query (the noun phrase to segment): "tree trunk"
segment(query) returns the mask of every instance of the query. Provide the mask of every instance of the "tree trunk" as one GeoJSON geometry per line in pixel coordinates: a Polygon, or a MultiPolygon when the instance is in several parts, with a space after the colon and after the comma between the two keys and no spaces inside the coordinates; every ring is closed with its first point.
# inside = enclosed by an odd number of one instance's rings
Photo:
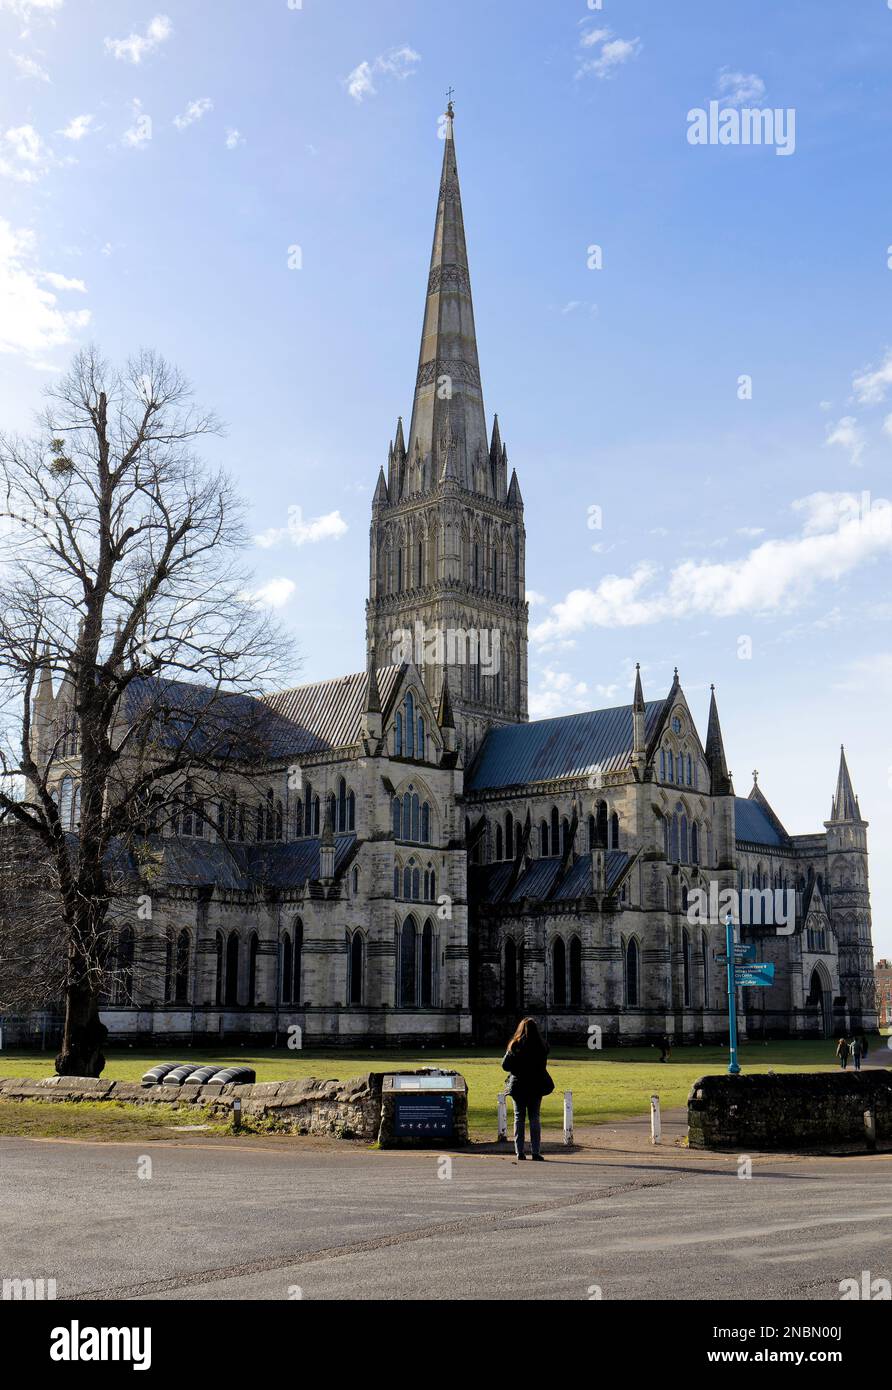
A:
{"type": "Polygon", "coordinates": [[[101,1050],[109,1033],[99,1016],[99,999],[86,981],[79,981],[69,985],[66,991],[64,1031],[61,1050],[55,1060],[56,1073],[60,1075],[100,1077],[105,1065],[105,1058],[101,1050]]]}

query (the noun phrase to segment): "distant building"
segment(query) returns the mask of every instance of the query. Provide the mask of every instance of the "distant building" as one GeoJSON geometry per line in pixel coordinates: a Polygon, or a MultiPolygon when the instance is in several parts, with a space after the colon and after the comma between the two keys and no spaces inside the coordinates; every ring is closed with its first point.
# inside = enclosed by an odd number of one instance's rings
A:
{"type": "Polygon", "coordinates": [[[877,998],[877,1008],[880,1027],[892,1026],[892,963],[887,958],[876,961],[875,973],[877,998]]]}
{"type": "MultiPolygon", "coordinates": [[[[447,1045],[504,1040],[522,1012],[537,1016],[554,1039],[585,1046],[593,1028],[608,1042],[638,1042],[669,1033],[682,1042],[725,1038],[724,917],[692,917],[695,894],[721,889],[756,897],[761,908],[741,932],[760,960],[776,963],[775,985],[741,991],[743,1034],[824,1037],[876,1027],[866,831],[843,751],[829,820],[814,833],[790,835],[755,780],[747,798],[734,794],[713,690],[705,740],[701,739],[677,673],[668,691],[646,702],[639,671],[632,704],[528,723],[524,504],[496,419],[487,435],[450,105],[411,423],[399,422],[372,503],[366,670],[276,694],[266,703],[275,718],[264,787],[240,788],[237,769],[221,768],[216,830],[188,796],[173,826],[157,837],[152,921],[122,923],[115,986],[103,1016],[114,1038],[281,1038],[295,1024],[307,1045],[447,1045]],[[788,923],[772,926],[770,906],[776,892],[794,903],[788,923]]],[[[35,697],[35,726],[50,731],[68,726],[71,686],[54,693],[48,677],[35,697]]],[[[79,816],[78,759],[70,750],[58,771],[59,803],[72,830],[79,816]]],[[[503,349],[535,358],[534,339],[503,349]]]]}

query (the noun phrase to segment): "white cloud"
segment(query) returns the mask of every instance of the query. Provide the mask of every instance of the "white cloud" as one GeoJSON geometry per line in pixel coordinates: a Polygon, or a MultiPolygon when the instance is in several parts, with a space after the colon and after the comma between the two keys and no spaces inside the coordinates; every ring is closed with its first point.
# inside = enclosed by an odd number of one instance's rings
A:
{"type": "Polygon", "coordinates": [[[284,527],[272,528],[254,537],[255,544],[265,549],[272,548],[284,540],[288,540],[296,546],[332,539],[340,539],[349,529],[338,510],[306,522],[303,517],[302,508],[296,504],[288,507],[288,524],[284,527]]]}
{"type": "Polygon", "coordinates": [[[290,600],[296,591],[296,585],[291,579],[282,577],[272,580],[255,592],[251,596],[258,606],[266,606],[276,609],[283,608],[290,600]]]}
{"type": "Polygon", "coordinates": [[[539,685],[529,692],[529,714],[532,719],[547,718],[591,709],[591,697],[587,685],[566,671],[560,671],[546,667],[542,672],[539,685]]]}
{"type": "Polygon", "coordinates": [[[765,94],[765,82],[757,75],[731,71],[726,68],[720,71],[717,88],[718,96],[726,106],[738,106],[753,102],[760,102],[765,94]]]}
{"type": "Polygon", "coordinates": [[[206,97],[189,102],[183,114],[175,116],[173,123],[177,129],[182,130],[201,119],[209,111],[213,109],[213,101],[206,97]]]}
{"type": "Polygon", "coordinates": [[[892,382],[892,350],[887,349],[885,359],[878,369],[867,368],[862,374],[854,376],[853,387],[858,401],[863,404],[877,404],[884,400],[888,389],[892,382]]]}
{"type": "Polygon", "coordinates": [[[859,466],[866,442],[863,432],[859,426],[855,417],[847,416],[842,418],[834,425],[828,426],[826,442],[826,446],[838,446],[844,449],[849,455],[849,460],[852,465],[859,466]]]}
{"type": "Polygon", "coordinates": [[[537,591],[528,588],[525,595],[527,603],[531,606],[538,606],[547,603],[546,597],[537,591]]]}
{"type": "Polygon", "coordinates": [[[36,14],[50,19],[51,13],[62,8],[65,0],[0,0],[0,12],[9,12],[27,24],[36,14]]]}
{"type": "Polygon", "coordinates": [[[576,75],[577,79],[592,74],[602,80],[614,74],[615,69],[637,57],[642,47],[640,38],[627,39],[613,38],[609,29],[586,29],[580,37],[580,47],[588,53],[600,47],[600,51],[597,57],[586,58],[580,62],[576,75]]]}
{"type": "Polygon", "coordinates": [[[422,57],[407,45],[403,45],[377,57],[371,61],[365,60],[355,67],[345,80],[345,85],[350,96],[359,103],[369,96],[376,95],[375,76],[387,76],[402,80],[412,75],[422,57]]]}
{"type": "Polygon", "coordinates": [[[750,526],[736,528],[736,534],[749,538],[754,538],[764,534],[765,528],[750,526]]]}
{"type": "Polygon", "coordinates": [[[144,34],[131,33],[128,37],[121,39],[105,38],[105,48],[117,59],[139,65],[145,56],[151,53],[170,37],[172,30],[171,20],[166,15],[157,15],[148,24],[144,34]]]}
{"type": "Polygon", "coordinates": [[[56,290],[63,291],[76,291],[82,293],[87,293],[87,287],[84,281],[80,279],[69,278],[56,272],[42,272],[39,278],[56,290]]]}
{"type": "Polygon", "coordinates": [[[34,59],[25,55],[10,53],[20,77],[25,78],[32,78],[49,83],[50,79],[48,71],[34,59]]]}
{"type": "Polygon", "coordinates": [[[152,139],[152,118],[142,111],[142,104],[140,98],[134,98],[131,104],[132,113],[134,118],[134,124],[125,131],[122,137],[122,143],[131,148],[141,148],[152,139]]]}
{"type": "Polygon", "coordinates": [[[89,132],[94,118],[92,114],[82,114],[72,118],[66,127],[57,132],[65,138],[72,141],[81,141],[89,132]]]}
{"type": "Polygon", "coordinates": [[[718,617],[786,610],[803,601],[819,583],[836,581],[875,557],[892,553],[892,506],[877,501],[866,515],[860,515],[854,494],[814,494],[792,504],[803,517],[802,535],[763,542],[739,559],[727,561],[685,560],[673,568],[661,586],[657,583],[660,572],[655,565],[641,561],[628,576],[608,575],[594,588],[572,590],[531,633],[535,641],[543,642],[594,627],[629,627],[698,615],[718,617]],[[846,506],[838,500],[840,496],[855,499],[846,506]]]}
{"type": "Polygon", "coordinates": [[[226,132],[225,145],[227,149],[232,150],[245,143],[245,139],[237,129],[233,128],[228,128],[226,132]]]}
{"type": "Polygon", "coordinates": [[[36,183],[53,163],[52,156],[33,126],[26,125],[7,129],[0,137],[0,175],[25,183],[36,183]]]}
{"type": "MultiPolygon", "coordinates": [[[[0,218],[0,352],[20,356],[34,366],[42,366],[41,356],[48,350],[71,343],[77,331],[90,321],[90,310],[67,311],[59,308],[56,292],[42,287],[41,280],[53,285],[55,281],[64,282],[65,277],[41,271],[37,263],[36,240],[33,232],[27,229],[14,229],[9,222],[0,218]]],[[[55,289],[82,289],[81,282],[55,283],[55,289]]]]}

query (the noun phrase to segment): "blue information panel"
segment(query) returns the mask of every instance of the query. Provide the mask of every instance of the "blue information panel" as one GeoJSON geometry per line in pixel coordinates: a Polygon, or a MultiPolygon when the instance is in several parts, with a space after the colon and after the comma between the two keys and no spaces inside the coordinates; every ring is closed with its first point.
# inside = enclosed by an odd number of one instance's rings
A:
{"type": "Polygon", "coordinates": [[[739,965],[734,968],[735,985],[746,987],[771,986],[774,982],[775,964],[770,963],[755,963],[747,965],[739,965]]]}
{"type": "Polygon", "coordinates": [[[454,1133],[454,1097],[450,1095],[407,1093],[395,1095],[394,1132],[396,1136],[424,1138],[452,1138],[454,1133]]]}

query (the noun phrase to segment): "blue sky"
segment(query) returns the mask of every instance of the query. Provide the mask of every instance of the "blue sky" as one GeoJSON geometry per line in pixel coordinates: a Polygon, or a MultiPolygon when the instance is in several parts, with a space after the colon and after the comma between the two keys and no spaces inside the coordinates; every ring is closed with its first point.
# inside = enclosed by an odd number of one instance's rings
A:
{"type": "Polygon", "coordinates": [[[258,585],[299,640],[304,680],[362,666],[370,496],[398,416],[410,412],[442,145],[437,134],[447,86],[455,86],[456,130],[487,413],[496,412],[527,503],[531,711],[536,716],[627,701],[636,660],[650,699],[667,691],[675,664],[704,734],[709,682],[715,682],[736,790],[748,793],[752,769],[791,833],[817,830],[828,813],[842,741],[871,831],[874,938],[880,952],[892,952],[892,807],[890,527],[880,502],[892,498],[892,214],[888,184],[892,11],[883,0],[746,3],[557,0],[483,4],[478,0],[283,1],[0,0],[0,422],[26,431],[44,385],[87,337],[116,359],[145,344],[176,360],[229,429],[207,454],[233,471],[251,505],[258,585]],[[722,109],[795,112],[795,147],[690,144],[688,112],[717,100],[722,109]],[[592,245],[601,246],[603,269],[588,268],[592,245]]]}

